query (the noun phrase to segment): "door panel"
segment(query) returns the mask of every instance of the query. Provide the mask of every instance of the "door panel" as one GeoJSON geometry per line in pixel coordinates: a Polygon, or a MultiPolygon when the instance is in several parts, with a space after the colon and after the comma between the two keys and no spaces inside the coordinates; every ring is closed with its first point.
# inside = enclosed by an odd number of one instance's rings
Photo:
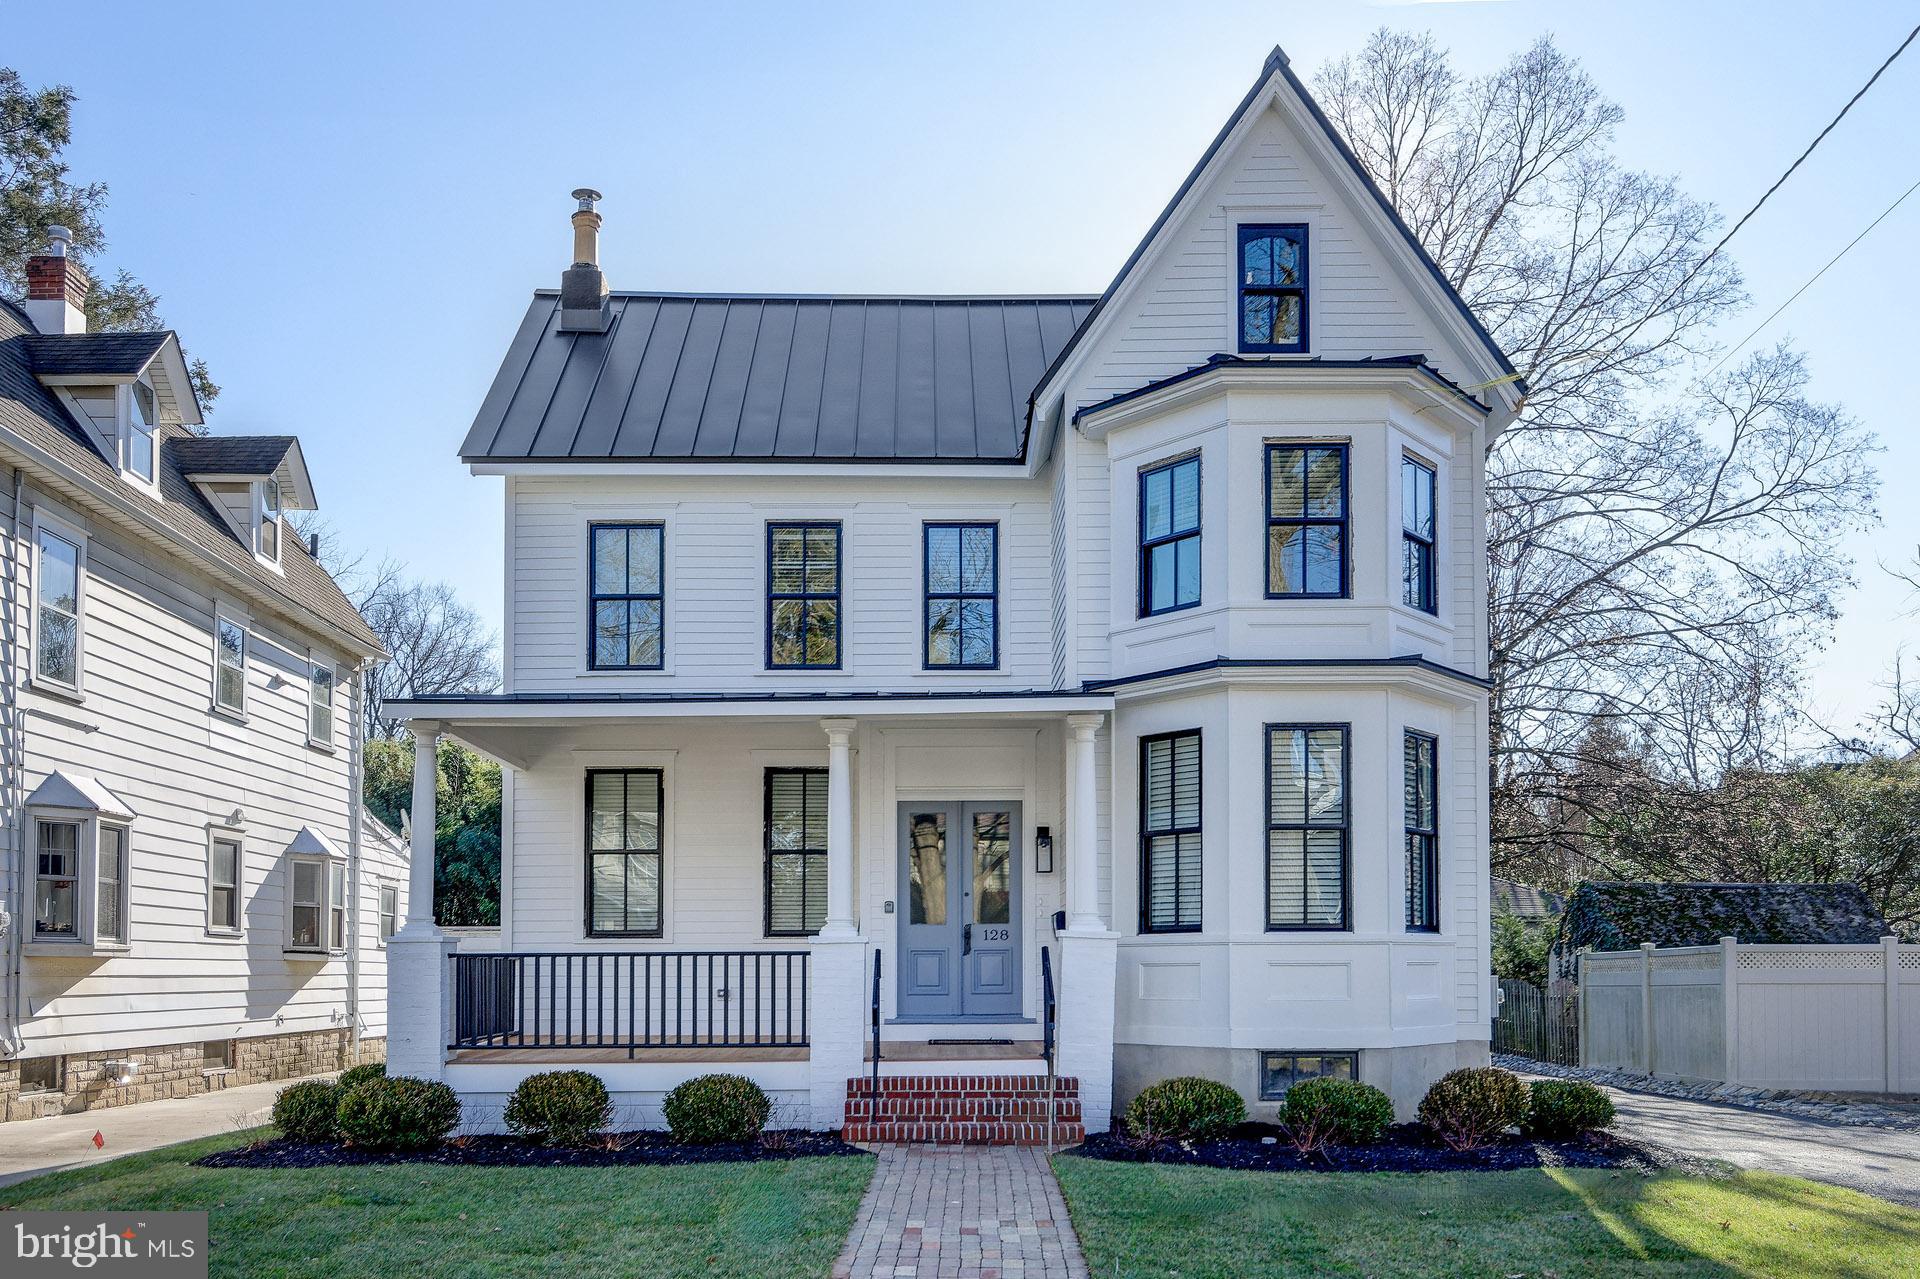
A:
{"type": "Polygon", "coordinates": [[[907,803],[899,806],[899,963],[898,1010],[900,1017],[1003,1019],[1020,1015],[1020,805],[1013,803],[907,803]]]}

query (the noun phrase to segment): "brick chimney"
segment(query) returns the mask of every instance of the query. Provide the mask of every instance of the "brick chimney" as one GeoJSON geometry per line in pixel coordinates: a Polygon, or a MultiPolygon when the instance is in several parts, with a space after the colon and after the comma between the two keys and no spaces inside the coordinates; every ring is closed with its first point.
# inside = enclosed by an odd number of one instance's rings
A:
{"type": "Polygon", "coordinates": [[[67,254],[73,233],[64,226],[55,225],[48,228],[50,244],[47,252],[30,258],[26,262],[28,291],[25,309],[30,320],[41,334],[72,334],[85,332],[87,327],[83,309],[91,284],[84,270],[67,254]]]}
{"type": "Polygon", "coordinates": [[[603,220],[594,207],[602,197],[598,191],[581,187],[571,192],[578,205],[571,218],[574,235],[574,261],[562,276],[559,330],[566,332],[605,332],[610,324],[611,311],[605,279],[598,263],[598,232],[603,220]]]}

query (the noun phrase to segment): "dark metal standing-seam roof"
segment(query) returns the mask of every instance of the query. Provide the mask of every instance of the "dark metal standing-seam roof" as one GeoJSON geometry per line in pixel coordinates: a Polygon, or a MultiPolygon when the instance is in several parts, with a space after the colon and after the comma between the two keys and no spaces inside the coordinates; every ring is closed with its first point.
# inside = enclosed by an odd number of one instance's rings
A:
{"type": "Polygon", "coordinates": [[[1092,297],[827,297],[796,295],[697,295],[621,292],[611,296],[611,322],[605,334],[559,331],[557,293],[537,292],[461,450],[464,460],[717,460],[1011,462],[1023,458],[1025,401],[1036,380],[1093,309],[1092,297]]]}

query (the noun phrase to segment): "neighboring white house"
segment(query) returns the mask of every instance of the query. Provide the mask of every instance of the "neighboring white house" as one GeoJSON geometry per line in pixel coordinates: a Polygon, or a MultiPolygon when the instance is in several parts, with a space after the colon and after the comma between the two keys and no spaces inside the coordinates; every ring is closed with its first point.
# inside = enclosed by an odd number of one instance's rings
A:
{"type": "Polygon", "coordinates": [[[51,252],[31,260],[26,304],[0,307],[0,898],[0,1119],[27,1118],[337,1068],[381,1052],[385,1014],[383,924],[405,908],[406,858],[397,838],[369,818],[358,824],[362,670],[381,652],[375,636],[284,519],[315,504],[299,442],[292,437],[195,437],[201,417],[178,341],[171,332],[88,334],[81,310],[88,284],[58,231],[51,252]]]}
{"type": "Polygon", "coordinates": [[[453,735],[505,764],[502,932],[496,951],[460,956],[430,925],[417,853],[415,908],[396,944],[394,1067],[453,1081],[483,1124],[517,1078],[562,1061],[590,1065],[642,1116],[674,1080],[717,1067],[752,1072],[800,1119],[835,1127],[866,1061],[875,989],[883,1074],[1019,1075],[1040,1069],[1058,993],[1058,1071],[1073,1078],[1089,1129],[1152,1079],[1195,1072],[1228,1081],[1257,1105],[1311,1074],[1358,1075],[1410,1109],[1433,1077],[1488,1055],[1487,719],[1483,454],[1523,394],[1511,368],[1359,169],[1278,53],[1102,297],[795,297],[607,292],[597,263],[597,194],[578,191],[574,259],[559,292],[538,291],[460,453],[474,474],[505,476],[505,691],[405,704],[421,744],[453,735]]]}

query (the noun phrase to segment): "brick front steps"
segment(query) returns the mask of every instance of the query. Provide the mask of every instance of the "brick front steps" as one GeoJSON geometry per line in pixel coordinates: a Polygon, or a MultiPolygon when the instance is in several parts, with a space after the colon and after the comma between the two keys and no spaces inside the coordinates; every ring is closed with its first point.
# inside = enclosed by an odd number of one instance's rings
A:
{"type": "MultiPolygon", "coordinates": [[[[849,1079],[843,1140],[860,1143],[895,1143],[918,1142],[950,1144],[1041,1145],[1047,1141],[1047,1095],[1044,1075],[964,1075],[956,1076],[882,1076],[877,1097],[871,1096],[872,1078],[849,1079]]],[[[1077,1145],[1085,1136],[1077,1079],[1055,1079],[1053,1140],[1057,1146],[1077,1145]]]]}

